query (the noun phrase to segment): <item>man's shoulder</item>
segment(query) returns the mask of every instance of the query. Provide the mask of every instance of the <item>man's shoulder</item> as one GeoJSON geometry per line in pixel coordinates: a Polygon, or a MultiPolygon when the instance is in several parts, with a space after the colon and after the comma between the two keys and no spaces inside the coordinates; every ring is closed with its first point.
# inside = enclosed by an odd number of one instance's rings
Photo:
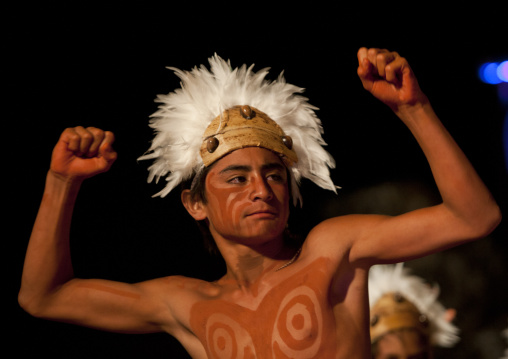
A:
{"type": "Polygon", "coordinates": [[[158,279],[160,285],[170,289],[177,290],[188,291],[203,292],[213,291],[217,287],[215,283],[207,281],[202,279],[184,276],[182,275],[172,275],[158,279]]]}
{"type": "Polygon", "coordinates": [[[337,253],[345,253],[352,247],[356,240],[361,237],[362,233],[370,227],[369,224],[375,219],[376,215],[350,214],[326,219],[315,226],[309,233],[305,241],[311,251],[315,251],[337,253]]]}
{"type": "Polygon", "coordinates": [[[353,214],[349,215],[345,215],[329,218],[322,221],[312,228],[312,230],[310,231],[307,239],[316,239],[326,237],[331,237],[348,236],[364,223],[368,220],[369,215],[362,215],[353,214]]]}
{"type": "Polygon", "coordinates": [[[172,275],[151,280],[140,284],[150,291],[161,293],[163,295],[169,295],[172,297],[187,298],[184,300],[189,300],[193,297],[196,299],[217,295],[218,289],[215,283],[206,281],[201,279],[177,275],[172,275]]]}

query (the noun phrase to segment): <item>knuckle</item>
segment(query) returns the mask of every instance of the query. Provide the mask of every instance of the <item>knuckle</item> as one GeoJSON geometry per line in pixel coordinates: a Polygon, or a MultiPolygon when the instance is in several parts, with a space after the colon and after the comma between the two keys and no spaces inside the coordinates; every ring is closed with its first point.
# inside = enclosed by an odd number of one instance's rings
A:
{"type": "Polygon", "coordinates": [[[100,136],[104,134],[104,131],[98,128],[94,127],[88,127],[87,130],[90,133],[94,136],[100,136]]]}
{"type": "Polygon", "coordinates": [[[376,60],[379,62],[386,62],[387,56],[387,55],[388,54],[384,53],[381,52],[376,55],[376,60]]]}
{"type": "Polygon", "coordinates": [[[82,139],[86,140],[89,141],[87,140],[92,140],[93,138],[93,137],[92,133],[91,133],[87,131],[87,132],[82,133],[81,135],[82,139]]]}

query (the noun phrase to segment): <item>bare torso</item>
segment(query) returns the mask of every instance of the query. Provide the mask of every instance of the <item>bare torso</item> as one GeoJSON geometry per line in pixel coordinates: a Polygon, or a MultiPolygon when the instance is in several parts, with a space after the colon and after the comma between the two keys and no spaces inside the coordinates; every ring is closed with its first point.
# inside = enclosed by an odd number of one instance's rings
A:
{"type": "Polygon", "coordinates": [[[343,216],[325,221],[314,228],[308,236],[298,260],[276,273],[274,263],[281,265],[282,236],[289,214],[289,194],[287,173],[279,157],[267,149],[249,147],[234,151],[216,162],[206,177],[206,202],[195,198],[186,189],[182,193],[182,203],[195,220],[207,220],[211,232],[228,266],[228,277],[213,283],[179,277],[170,277],[132,284],[103,280],[74,278],[70,253],[69,236],[72,211],[82,181],[109,169],[117,157],[112,147],[114,136],[112,132],[78,126],[64,130],[54,150],[44,193],[28,246],[19,298],[20,305],[29,313],[38,317],[123,333],[143,333],[165,331],[176,337],[193,357],[268,358],[369,358],[367,274],[369,266],[378,263],[394,263],[420,257],[486,236],[500,223],[501,213],[492,196],[456,143],[440,122],[418,84],[407,61],[396,53],[378,49],[361,48],[358,52],[358,74],[365,89],[390,107],[409,129],[421,147],[428,161],[443,202],[396,216],[363,215],[343,216]]]}
{"type": "Polygon", "coordinates": [[[240,289],[235,281],[222,279],[213,283],[206,283],[199,280],[177,277],[170,279],[184,294],[181,303],[184,307],[177,311],[182,316],[178,319],[186,329],[175,334],[193,357],[204,358],[368,358],[370,351],[368,328],[368,310],[366,286],[366,270],[353,270],[340,259],[323,256],[316,257],[307,243],[297,261],[280,271],[270,268],[254,283],[247,288],[240,289]]]}

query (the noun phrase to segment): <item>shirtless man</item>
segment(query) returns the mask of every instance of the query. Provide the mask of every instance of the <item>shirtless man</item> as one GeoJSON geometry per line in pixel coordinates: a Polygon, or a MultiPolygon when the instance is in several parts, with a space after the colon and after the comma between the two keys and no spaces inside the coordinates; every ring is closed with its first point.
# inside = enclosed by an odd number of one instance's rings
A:
{"type": "Polygon", "coordinates": [[[366,90],[390,107],[412,132],[427,158],[442,198],[441,204],[392,217],[380,215],[350,215],[325,220],[310,231],[299,252],[284,243],[283,233],[289,213],[290,194],[288,173],[280,155],[261,147],[247,147],[230,152],[210,165],[204,181],[204,197],[192,195],[188,189],[182,192],[182,203],[193,218],[206,223],[226,263],[227,273],[220,279],[212,283],[177,275],[133,284],[74,277],[69,252],[69,230],[72,211],[80,185],[84,179],[108,170],[117,157],[112,147],[113,133],[93,128],[65,129],[54,150],[41,205],[28,246],[19,299],[20,306],[34,316],[111,331],[129,333],[166,332],[178,339],[193,358],[370,358],[368,281],[368,270],[374,264],[399,262],[423,256],[484,237],[496,227],[501,217],[497,204],[469,162],[434,113],[427,98],[421,91],[407,61],[396,53],[383,50],[361,48],[358,52],[358,74],[366,90]]]}

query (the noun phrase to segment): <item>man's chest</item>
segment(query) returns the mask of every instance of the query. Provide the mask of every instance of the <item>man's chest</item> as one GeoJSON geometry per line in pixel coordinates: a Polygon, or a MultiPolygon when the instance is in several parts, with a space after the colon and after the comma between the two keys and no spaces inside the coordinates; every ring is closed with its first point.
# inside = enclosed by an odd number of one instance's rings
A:
{"type": "Polygon", "coordinates": [[[326,262],[317,259],[314,263],[286,278],[262,293],[259,298],[247,305],[240,300],[236,302],[223,299],[216,299],[197,302],[191,309],[191,329],[203,344],[210,358],[277,358],[300,357],[311,358],[324,357],[335,350],[335,320],[328,299],[329,277],[326,273],[326,262]]]}

